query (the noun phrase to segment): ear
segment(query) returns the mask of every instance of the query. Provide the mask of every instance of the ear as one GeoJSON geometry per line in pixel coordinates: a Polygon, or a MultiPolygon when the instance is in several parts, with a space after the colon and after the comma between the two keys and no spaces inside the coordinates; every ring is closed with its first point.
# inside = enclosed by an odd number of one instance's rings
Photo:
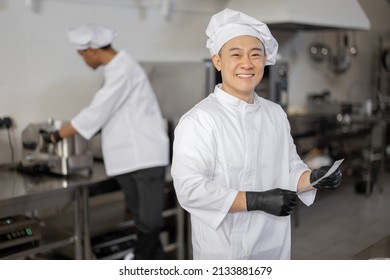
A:
{"type": "Polygon", "coordinates": [[[91,56],[96,54],[97,50],[98,49],[89,48],[84,51],[87,55],[91,56]]]}
{"type": "Polygon", "coordinates": [[[214,54],[212,57],[212,61],[215,67],[218,71],[221,71],[221,59],[219,55],[218,54],[214,54]]]}
{"type": "Polygon", "coordinates": [[[267,55],[265,52],[265,55],[263,57],[263,65],[265,66],[267,62],[267,55]]]}

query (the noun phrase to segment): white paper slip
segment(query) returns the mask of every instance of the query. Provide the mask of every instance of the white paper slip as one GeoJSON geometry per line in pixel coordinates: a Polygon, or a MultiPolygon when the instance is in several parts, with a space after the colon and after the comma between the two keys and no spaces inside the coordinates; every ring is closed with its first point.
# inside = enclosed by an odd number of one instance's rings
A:
{"type": "Polygon", "coordinates": [[[344,158],[339,160],[338,160],[334,162],[334,163],[324,176],[323,176],[312,183],[306,186],[299,192],[296,194],[299,194],[303,192],[308,190],[310,187],[315,185],[320,181],[325,178],[329,177],[332,173],[336,171],[337,169],[341,164],[344,160],[344,158]]]}

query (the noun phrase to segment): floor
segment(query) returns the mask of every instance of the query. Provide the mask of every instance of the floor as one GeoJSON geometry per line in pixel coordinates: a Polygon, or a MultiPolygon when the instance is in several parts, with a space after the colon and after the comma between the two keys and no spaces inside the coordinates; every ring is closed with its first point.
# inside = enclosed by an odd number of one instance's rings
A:
{"type": "Polygon", "coordinates": [[[376,257],[384,257],[383,254],[390,258],[390,243],[388,240],[386,244],[386,252],[377,252],[380,256],[374,251],[371,255],[357,254],[374,243],[390,236],[390,173],[388,172],[382,176],[374,187],[371,195],[367,196],[355,191],[355,182],[350,178],[344,178],[341,187],[335,191],[319,191],[315,202],[310,208],[300,204],[292,219],[298,224],[292,227],[292,259],[299,260],[325,260],[358,259],[357,257],[365,259],[376,257]]]}

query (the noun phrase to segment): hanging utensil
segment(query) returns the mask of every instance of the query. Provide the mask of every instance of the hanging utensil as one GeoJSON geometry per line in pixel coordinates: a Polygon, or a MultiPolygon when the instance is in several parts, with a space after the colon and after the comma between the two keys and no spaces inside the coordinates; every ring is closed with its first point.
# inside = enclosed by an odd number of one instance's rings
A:
{"type": "Polygon", "coordinates": [[[356,40],[356,32],[354,31],[352,31],[352,42],[349,50],[351,55],[354,56],[356,56],[358,54],[358,50],[356,40]]]}
{"type": "Polygon", "coordinates": [[[338,34],[337,39],[337,52],[335,56],[331,59],[330,64],[330,68],[333,72],[337,74],[344,73],[349,67],[351,63],[350,52],[349,47],[349,43],[347,34],[344,34],[343,38],[342,39],[340,34],[338,34]]]}
{"type": "Polygon", "coordinates": [[[384,50],[382,54],[382,64],[384,68],[386,71],[390,71],[390,48],[388,48],[384,50]]]}

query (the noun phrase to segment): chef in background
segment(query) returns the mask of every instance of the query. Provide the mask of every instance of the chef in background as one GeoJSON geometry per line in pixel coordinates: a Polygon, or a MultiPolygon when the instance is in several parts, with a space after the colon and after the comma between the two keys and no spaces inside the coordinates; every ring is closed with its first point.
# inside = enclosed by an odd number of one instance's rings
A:
{"type": "Polygon", "coordinates": [[[286,114],[279,105],[258,96],[254,91],[263,76],[265,66],[274,64],[278,48],[278,44],[264,23],[238,11],[226,9],[212,16],[206,31],[208,37],[207,44],[211,54],[213,63],[217,70],[221,71],[222,81],[208,97],[196,105],[181,118],[175,130],[175,137],[173,150],[172,175],[177,196],[180,203],[191,215],[193,255],[194,259],[289,259],[291,247],[291,230],[290,215],[299,197],[307,206],[313,203],[317,189],[336,189],[341,181],[341,174],[338,169],[328,177],[323,179],[313,187],[306,187],[324,175],[330,167],[325,166],[313,171],[308,168],[298,155],[290,133],[290,128],[286,114]]]}
{"type": "Polygon", "coordinates": [[[78,53],[92,69],[103,68],[104,78],[104,84],[96,93],[90,104],[79,112],[69,123],[57,131],[46,136],[49,141],[55,143],[77,132],[87,140],[101,130],[102,138],[102,149],[105,167],[107,175],[113,176],[124,192],[128,208],[134,217],[137,228],[137,240],[134,253],[136,259],[156,259],[163,258],[159,235],[163,222],[162,214],[163,208],[163,191],[165,183],[165,168],[169,162],[169,140],[157,99],[146,74],[136,60],[123,50],[117,52],[111,45],[117,33],[107,27],[91,24],[68,30],[69,41],[74,44],[78,53]]]}

